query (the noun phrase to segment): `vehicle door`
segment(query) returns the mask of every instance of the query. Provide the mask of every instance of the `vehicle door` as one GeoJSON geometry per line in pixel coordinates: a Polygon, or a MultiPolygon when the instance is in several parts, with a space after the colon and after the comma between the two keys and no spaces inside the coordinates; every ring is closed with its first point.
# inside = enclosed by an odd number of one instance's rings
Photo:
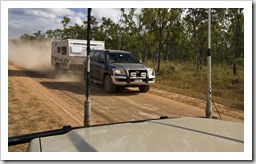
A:
{"type": "Polygon", "coordinates": [[[101,82],[103,82],[103,75],[105,68],[105,62],[104,51],[98,51],[98,55],[97,64],[95,64],[95,68],[94,66],[96,79],[97,80],[101,82]]]}
{"type": "Polygon", "coordinates": [[[92,80],[96,80],[97,79],[96,76],[97,78],[96,73],[97,75],[96,70],[97,64],[98,62],[99,52],[95,51],[90,55],[90,72],[91,78],[92,80]]]}

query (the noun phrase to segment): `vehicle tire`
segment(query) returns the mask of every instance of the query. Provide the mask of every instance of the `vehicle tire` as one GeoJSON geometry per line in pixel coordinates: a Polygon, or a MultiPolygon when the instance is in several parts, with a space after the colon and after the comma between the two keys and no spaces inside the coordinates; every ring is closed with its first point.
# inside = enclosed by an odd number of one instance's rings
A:
{"type": "Polygon", "coordinates": [[[103,84],[104,90],[108,92],[108,93],[112,93],[116,91],[116,86],[112,84],[110,75],[106,75],[104,79],[104,83],[103,84]]]}
{"type": "Polygon", "coordinates": [[[150,89],[150,85],[141,85],[143,86],[139,86],[139,88],[140,92],[144,92],[145,93],[149,91],[150,89]]]}

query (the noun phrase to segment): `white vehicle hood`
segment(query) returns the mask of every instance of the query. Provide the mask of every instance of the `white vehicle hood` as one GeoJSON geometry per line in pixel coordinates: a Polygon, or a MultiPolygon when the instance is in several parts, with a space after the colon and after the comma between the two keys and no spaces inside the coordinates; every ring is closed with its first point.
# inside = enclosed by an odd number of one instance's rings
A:
{"type": "Polygon", "coordinates": [[[244,123],[239,123],[219,120],[215,119],[197,118],[176,118],[174,119],[164,119],[133,123],[126,123],[91,127],[75,129],[65,134],[47,137],[33,139],[29,146],[28,151],[57,152],[92,152],[96,151],[103,152],[244,152],[244,123]]]}

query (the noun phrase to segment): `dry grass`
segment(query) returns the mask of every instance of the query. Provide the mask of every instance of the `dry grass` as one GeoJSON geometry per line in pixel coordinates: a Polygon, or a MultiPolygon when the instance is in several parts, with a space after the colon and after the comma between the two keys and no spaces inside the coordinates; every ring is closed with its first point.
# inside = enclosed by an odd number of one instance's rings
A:
{"type": "MultiPolygon", "coordinates": [[[[9,77],[8,80],[8,137],[15,136],[25,134],[33,133],[48,130],[61,128],[64,124],[61,119],[56,118],[54,114],[48,110],[46,105],[39,100],[36,95],[34,95],[26,88],[14,77],[9,77]],[[46,121],[49,124],[45,124],[46,121]]],[[[28,144],[20,144],[22,145],[11,146],[7,148],[9,152],[23,152],[27,150],[28,144]]]]}
{"type": "MultiPolygon", "coordinates": [[[[197,73],[195,68],[192,63],[183,63],[163,62],[161,66],[161,71],[157,72],[156,77],[156,82],[153,86],[153,88],[164,90],[189,96],[206,100],[207,80],[207,67],[205,66],[197,73]]],[[[232,75],[232,66],[224,65],[226,66],[216,66],[212,65],[212,97],[213,101],[226,106],[228,109],[243,111],[244,109],[244,74],[243,67],[239,67],[238,71],[238,75],[232,75]]],[[[156,66],[151,63],[146,64],[156,69],[156,66]]]]}

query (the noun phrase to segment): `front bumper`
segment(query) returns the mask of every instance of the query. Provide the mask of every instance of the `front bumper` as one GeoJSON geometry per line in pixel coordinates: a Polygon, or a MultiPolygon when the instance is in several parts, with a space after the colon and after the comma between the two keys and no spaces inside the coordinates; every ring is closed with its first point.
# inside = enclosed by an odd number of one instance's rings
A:
{"type": "Polygon", "coordinates": [[[154,76],[144,77],[135,77],[119,76],[115,76],[113,75],[111,76],[112,82],[114,85],[123,86],[134,86],[145,85],[149,85],[155,82],[155,78],[154,76]]]}

